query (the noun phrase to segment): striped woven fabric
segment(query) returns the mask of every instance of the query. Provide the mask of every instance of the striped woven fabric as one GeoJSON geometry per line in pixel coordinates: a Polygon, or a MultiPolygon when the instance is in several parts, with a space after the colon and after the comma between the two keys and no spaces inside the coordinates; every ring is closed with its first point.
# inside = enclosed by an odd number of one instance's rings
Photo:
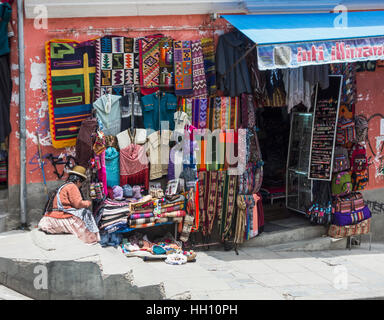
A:
{"type": "Polygon", "coordinates": [[[368,207],[366,206],[361,210],[345,213],[335,212],[332,216],[332,223],[339,226],[352,225],[367,219],[371,217],[371,213],[368,207]]]}
{"type": "Polygon", "coordinates": [[[92,96],[95,80],[96,65],[95,40],[80,42],[72,40],[55,40],[46,41],[45,48],[47,72],[47,84],[49,115],[50,129],[53,147],[62,148],[75,145],[80,126],[82,121],[91,115],[92,103],[92,96]]]}
{"type": "Polygon", "coordinates": [[[6,160],[2,160],[1,162],[0,160],[0,182],[7,182],[7,162],[6,160]]]}
{"type": "Polygon", "coordinates": [[[162,213],[156,217],[162,218],[167,217],[184,217],[186,214],[187,213],[183,210],[176,210],[178,211],[166,212],[162,213]]]}
{"type": "Polygon", "coordinates": [[[158,218],[155,217],[148,217],[150,218],[133,219],[128,220],[130,226],[141,225],[141,224],[145,224],[153,222],[158,218]]]}
{"type": "Polygon", "coordinates": [[[130,218],[132,220],[145,218],[149,218],[154,216],[153,212],[149,212],[147,213],[136,213],[131,215],[130,218]]]}
{"type": "Polygon", "coordinates": [[[335,213],[336,212],[346,213],[348,212],[361,210],[365,207],[364,200],[362,194],[357,192],[346,196],[337,198],[333,205],[335,213]]]}
{"type": "Polygon", "coordinates": [[[371,222],[371,218],[362,221],[358,223],[353,225],[339,226],[334,224],[330,225],[329,229],[328,230],[328,236],[335,238],[342,238],[354,235],[365,234],[369,233],[370,231],[371,222]]]}

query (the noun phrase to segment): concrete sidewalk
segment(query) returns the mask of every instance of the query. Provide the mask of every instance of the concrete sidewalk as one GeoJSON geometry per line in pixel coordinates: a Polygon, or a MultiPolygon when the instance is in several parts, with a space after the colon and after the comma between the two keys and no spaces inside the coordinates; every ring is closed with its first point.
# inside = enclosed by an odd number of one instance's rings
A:
{"type": "Polygon", "coordinates": [[[72,235],[48,235],[35,231],[4,235],[0,234],[0,283],[22,294],[35,299],[201,299],[205,300],[216,299],[220,300],[229,299],[241,300],[250,299],[260,300],[329,299],[363,299],[384,297],[384,243],[372,243],[372,250],[368,251],[368,243],[363,242],[361,246],[346,250],[310,251],[287,251],[278,246],[261,247],[240,247],[238,256],[234,251],[212,250],[198,252],[196,262],[179,265],[169,265],[162,261],[145,261],[136,257],[125,257],[118,249],[86,245],[72,235]],[[48,274],[48,290],[37,290],[32,286],[36,275],[33,268],[41,265],[47,266],[48,274]]]}

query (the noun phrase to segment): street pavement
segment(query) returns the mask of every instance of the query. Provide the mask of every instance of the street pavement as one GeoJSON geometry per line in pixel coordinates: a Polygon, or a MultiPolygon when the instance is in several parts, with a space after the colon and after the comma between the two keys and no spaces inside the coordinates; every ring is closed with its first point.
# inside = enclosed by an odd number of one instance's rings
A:
{"type": "Polygon", "coordinates": [[[373,243],[370,252],[367,244],[362,243],[360,247],[354,247],[350,250],[336,250],[305,252],[272,251],[266,248],[241,248],[237,256],[234,251],[211,251],[199,252],[195,263],[188,263],[184,265],[175,266],[160,262],[149,262],[166,280],[167,287],[180,291],[182,286],[188,291],[191,299],[201,299],[205,300],[216,299],[220,300],[225,299],[246,300],[250,299],[261,300],[317,300],[358,299],[377,298],[384,297],[384,244],[373,243]]]}
{"type": "MultiPolygon", "coordinates": [[[[143,262],[139,257],[127,257],[127,264],[144,265],[156,275],[159,282],[163,282],[168,297],[172,299],[233,300],[290,300],[381,299],[384,295],[384,243],[372,243],[372,249],[368,251],[368,244],[363,242],[360,246],[354,247],[350,250],[304,251],[276,251],[266,248],[245,247],[238,249],[238,255],[233,251],[227,251],[221,250],[217,247],[206,251],[198,251],[196,261],[181,265],[170,265],[162,261],[153,261],[143,262]],[[138,258],[141,264],[134,263],[138,258]]],[[[29,299],[0,285],[0,299],[8,300],[29,299]]]]}

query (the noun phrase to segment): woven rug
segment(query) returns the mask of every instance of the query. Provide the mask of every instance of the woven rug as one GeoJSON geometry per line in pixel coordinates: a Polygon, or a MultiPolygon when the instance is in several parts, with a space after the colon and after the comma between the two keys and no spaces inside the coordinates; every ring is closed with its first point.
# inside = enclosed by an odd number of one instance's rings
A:
{"type": "Polygon", "coordinates": [[[192,62],[191,41],[173,41],[174,49],[174,61],[175,83],[175,95],[182,96],[189,96],[193,94],[192,71],[192,62]]]}
{"type": "Polygon", "coordinates": [[[151,94],[159,90],[159,80],[160,66],[159,62],[160,56],[160,43],[164,38],[160,35],[154,35],[152,36],[148,36],[139,40],[139,61],[141,93],[145,95],[151,94]]]}
{"type": "Polygon", "coordinates": [[[96,70],[95,93],[95,99],[96,99],[105,94],[119,95],[123,96],[132,91],[132,85],[139,84],[139,60],[138,39],[118,36],[104,36],[104,37],[96,39],[96,70]]]}
{"type": "Polygon", "coordinates": [[[96,64],[95,41],[78,42],[73,40],[55,40],[46,41],[45,47],[47,71],[47,83],[49,114],[50,130],[53,148],[62,148],[75,145],[80,126],[82,121],[91,115],[92,103],[92,96],[95,80],[96,64]]]}

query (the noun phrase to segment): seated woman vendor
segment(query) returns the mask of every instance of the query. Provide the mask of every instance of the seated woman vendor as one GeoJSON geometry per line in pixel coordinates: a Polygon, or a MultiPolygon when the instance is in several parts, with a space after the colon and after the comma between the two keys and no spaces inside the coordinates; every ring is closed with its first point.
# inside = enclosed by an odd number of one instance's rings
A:
{"type": "Polygon", "coordinates": [[[81,240],[91,244],[100,241],[99,230],[91,211],[88,209],[91,205],[91,201],[83,200],[83,196],[80,188],[82,184],[86,179],[86,169],[81,166],[76,166],[69,173],[68,178],[65,183],[55,190],[51,195],[45,207],[44,216],[40,221],[38,225],[39,229],[51,234],[67,233],[71,233],[75,235],[81,240]]]}

